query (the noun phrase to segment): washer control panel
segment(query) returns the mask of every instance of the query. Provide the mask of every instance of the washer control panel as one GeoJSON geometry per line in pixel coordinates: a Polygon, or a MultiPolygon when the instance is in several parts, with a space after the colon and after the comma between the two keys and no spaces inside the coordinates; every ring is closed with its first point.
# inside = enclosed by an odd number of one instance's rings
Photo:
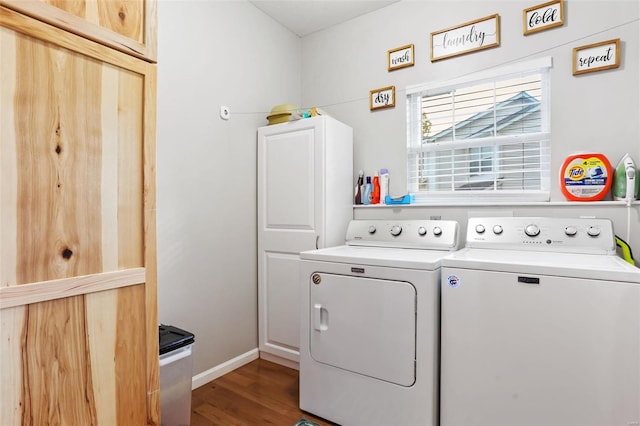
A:
{"type": "Polygon", "coordinates": [[[352,245],[427,249],[448,250],[454,250],[458,248],[460,240],[459,225],[457,221],[445,220],[404,220],[400,221],[382,220],[352,220],[347,228],[346,243],[352,245]]]}
{"type": "Polygon", "coordinates": [[[518,217],[481,217],[468,219],[466,246],[480,248],[509,249],[582,253],[615,253],[615,236],[612,223],[609,219],[583,218],[518,217]]]}

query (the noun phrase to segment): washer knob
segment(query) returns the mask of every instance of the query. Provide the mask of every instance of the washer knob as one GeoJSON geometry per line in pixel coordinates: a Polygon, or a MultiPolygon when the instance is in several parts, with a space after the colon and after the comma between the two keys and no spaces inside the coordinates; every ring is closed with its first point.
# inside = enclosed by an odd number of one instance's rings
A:
{"type": "Polygon", "coordinates": [[[592,226],[588,228],[587,233],[588,235],[592,237],[596,237],[600,235],[600,229],[597,227],[592,226]]]}
{"type": "Polygon", "coordinates": [[[374,234],[376,231],[376,227],[372,225],[370,226],[369,226],[368,230],[369,234],[374,234]]]}
{"type": "Polygon", "coordinates": [[[485,231],[485,227],[483,225],[479,224],[477,225],[476,225],[475,229],[478,234],[483,234],[485,231]]]}
{"type": "Polygon", "coordinates": [[[418,229],[418,234],[421,236],[423,236],[427,234],[427,229],[424,227],[420,226],[418,229]]]}
{"type": "Polygon", "coordinates": [[[442,231],[443,232],[441,228],[436,226],[433,230],[433,234],[436,236],[438,236],[442,235],[442,231]]]}
{"type": "Polygon", "coordinates": [[[565,229],[565,234],[568,236],[575,236],[577,233],[577,228],[574,226],[567,226],[565,229]]]}
{"type": "Polygon", "coordinates": [[[527,236],[534,237],[540,234],[540,230],[538,226],[534,224],[530,224],[525,227],[525,233],[527,236]]]}
{"type": "Polygon", "coordinates": [[[396,236],[400,235],[402,231],[402,227],[399,225],[393,225],[390,231],[391,235],[396,236]]]}
{"type": "Polygon", "coordinates": [[[494,234],[498,235],[502,234],[503,230],[503,227],[500,225],[495,225],[493,228],[493,230],[494,234]]]}

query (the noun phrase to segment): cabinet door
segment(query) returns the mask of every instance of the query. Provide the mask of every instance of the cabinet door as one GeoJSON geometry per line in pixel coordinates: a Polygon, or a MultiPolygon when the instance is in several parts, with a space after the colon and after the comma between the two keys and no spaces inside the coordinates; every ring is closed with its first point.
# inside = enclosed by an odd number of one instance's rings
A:
{"type": "Polygon", "coordinates": [[[72,33],[77,34],[126,53],[155,62],[157,55],[157,21],[156,0],[75,0],[71,1],[49,0],[0,0],[0,4],[17,11],[56,26],[72,33]]]}
{"type": "Polygon", "coordinates": [[[155,225],[155,66],[113,50],[0,6],[0,170],[0,352],[0,424],[79,424],[132,425],[159,424],[155,225]]]}
{"type": "Polygon", "coordinates": [[[322,130],[316,119],[302,125],[265,127],[259,131],[258,152],[258,216],[259,332],[260,350],[294,361],[299,359],[299,314],[300,310],[298,256],[301,251],[315,249],[320,236],[321,210],[318,202],[321,189],[320,151],[322,130]]]}

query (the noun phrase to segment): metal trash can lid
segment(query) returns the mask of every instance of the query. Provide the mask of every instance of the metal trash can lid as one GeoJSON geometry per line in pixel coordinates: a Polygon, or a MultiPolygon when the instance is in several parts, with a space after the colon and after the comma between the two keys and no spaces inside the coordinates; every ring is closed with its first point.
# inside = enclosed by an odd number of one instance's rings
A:
{"type": "Polygon", "coordinates": [[[161,355],[174,350],[190,344],[195,341],[194,334],[173,326],[160,324],[159,327],[159,354],[161,355]]]}

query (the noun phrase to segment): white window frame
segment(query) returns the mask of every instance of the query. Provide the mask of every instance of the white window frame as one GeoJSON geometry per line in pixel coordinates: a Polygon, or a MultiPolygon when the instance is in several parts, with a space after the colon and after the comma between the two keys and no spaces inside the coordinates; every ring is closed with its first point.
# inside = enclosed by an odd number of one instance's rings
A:
{"type": "MultiPolygon", "coordinates": [[[[541,202],[550,200],[550,142],[551,138],[550,127],[550,69],[552,65],[552,57],[543,57],[478,72],[445,82],[435,82],[410,86],[406,87],[407,105],[407,191],[413,194],[417,203],[443,202],[454,204],[468,204],[474,200],[479,202],[504,201],[541,202]],[[422,138],[422,115],[421,98],[449,92],[456,88],[502,80],[521,74],[539,71],[543,75],[541,117],[541,132],[520,135],[498,136],[491,138],[459,140],[450,142],[437,142],[433,145],[441,144],[449,148],[477,148],[480,160],[482,156],[482,147],[491,142],[498,144],[510,141],[517,143],[529,141],[544,141],[541,148],[542,161],[546,161],[546,169],[541,172],[541,186],[539,190],[484,190],[420,191],[418,187],[418,158],[423,151],[422,138]]],[[[478,167],[482,169],[481,160],[478,167]]]]}

